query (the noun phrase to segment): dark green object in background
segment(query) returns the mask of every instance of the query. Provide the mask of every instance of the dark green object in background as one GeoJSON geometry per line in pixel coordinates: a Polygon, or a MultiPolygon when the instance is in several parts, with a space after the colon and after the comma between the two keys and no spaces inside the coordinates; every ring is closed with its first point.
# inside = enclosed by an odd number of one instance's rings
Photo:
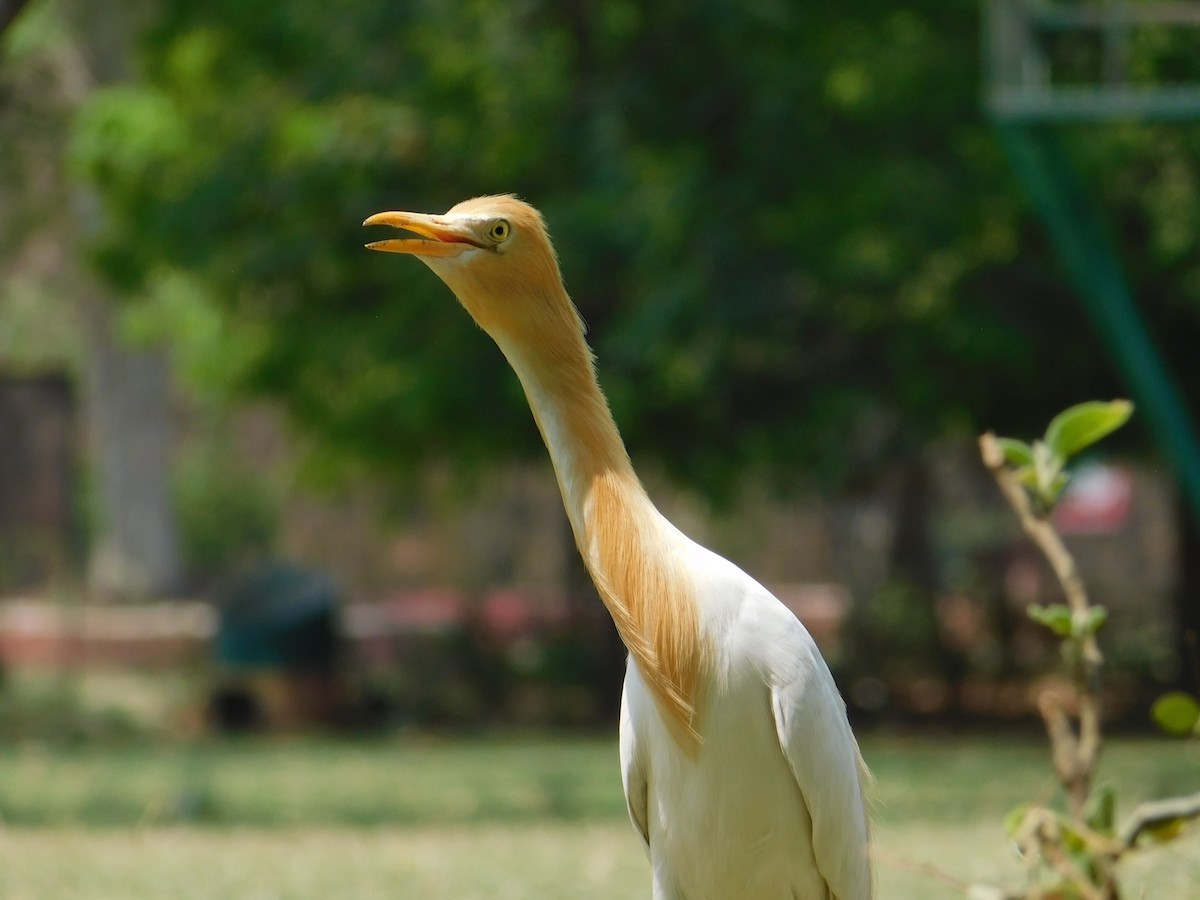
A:
{"type": "Polygon", "coordinates": [[[291,672],[328,673],[334,668],[337,652],[337,594],[329,581],[318,574],[283,562],[268,562],[255,568],[240,578],[226,593],[220,607],[220,619],[214,642],[214,656],[220,664],[236,669],[271,669],[291,672]]]}

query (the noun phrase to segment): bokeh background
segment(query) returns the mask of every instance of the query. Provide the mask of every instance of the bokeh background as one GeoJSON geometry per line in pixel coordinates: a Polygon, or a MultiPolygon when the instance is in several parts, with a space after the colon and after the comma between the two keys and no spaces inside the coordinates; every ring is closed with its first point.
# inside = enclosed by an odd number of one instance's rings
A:
{"type": "MultiPolygon", "coordinates": [[[[1149,703],[1169,688],[1197,689],[1200,618],[1200,502],[1195,435],[1200,388],[1200,98],[1200,24],[1139,26],[1118,43],[1105,29],[1056,30],[1041,42],[1044,88],[1174,91],[1167,117],[1109,113],[1008,121],[986,102],[1005,60],[985,65],[986,8],[968,0],[837,3],[589,0],[482,2],[144,1],[98,7],[75,0],[5,0],[0,3],[0,852],[0,894],[15,897],[644,897],[649,875],[624,818],[614,741],[623,652],[581,565],[531,415],[502,357],[431,274],[414,261],[362,251],[364,217],[386,208],[439,212],[472,195],[513,191],[544,211],[631,456],[658,503],[688,533],[738,562],[793,608],[822,644],[878,776],[882,897],[961,896],[964,880],[1021,876],[999,822],[1006,809],[1052,788],[1034,698],[1058,678],[1058,643],[1024,615],[1027,604],[1058,602],[1057,586],[977,458],[980,431],[1035,438],[1054,414],[1077,401],[1130,396],[1140,407],[1130,425],[1083,461],[1056,519],[1110,623],[1103,635],[1112,768],[1135,797],[1196,789],[1197,748],[1151,737],[1149,703]],[[1128,294],[1147,342],[1131,363],[1014,163],[1013,128],[1053,134],[1076,214],[1104,235],[1092,271],[1128,294]]],[[[1200,850],[1179,851],[1166,886],[1198,883],[1200,850]]]]}

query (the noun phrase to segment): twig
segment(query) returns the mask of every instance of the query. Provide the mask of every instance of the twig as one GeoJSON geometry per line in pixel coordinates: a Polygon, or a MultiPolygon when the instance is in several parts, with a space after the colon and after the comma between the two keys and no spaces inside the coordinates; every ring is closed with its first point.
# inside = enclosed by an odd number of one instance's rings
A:
{"type": "MultiPolygon", "coordinates": [[[[1086,591],[1074,560],[1050,522],[1035,513],[1027,492],[1006,465],[1004,454],[994,435],[989,432],[980,437],[979,444],[983,461],[995,478],[1002,492],[1015,512],[1025,533],[1032,539],[1046,557],[1062,587],[1069,606],[1075,615],[1085,615],[1090,607],[1086,591]]],[[[1098,665],[1103,660],[1094,636],[1089,634],[1084,642],[1084,659],[1098,665]]]]}
{"type": "Polygon", "coordinates": [[[877,862],[892,869],[905,870],[923,875],[931,879],[936,880],[961,890],[968,890],[971,885],[965,881],[942,871],[931,864],[915,862],[881,850],[878,846],[872,846],[870,850],[871,857],[877,862]]]}
{"type": "MultiPolygon", "coordinates": [[[[1071,645],[1078,647],[1078,658],[1072,668],[1079,704],[1077,737],[1061,704],[1048,696],[1038,702],[1051,743],[1056,772],[1066,791],[1074,818],[1081,819],[1089,793],[1101,742],[1100,727],[1099,674],[1103,660],[1094,632],[1088,631],[1078,638],[1071,638],[1071,645]]],[[[1073,558],[1049,520],[1036,514],[1028,494],[1007,465],[1003,450],[991,432],[980,436],[979,445],[982,458],[1020,522],[1023,530],[1045,555],[1062,587],[1073,617],[1085,619],[1091,607],[1073,558]]]]}
{"type": "MultiPolygon", "coordinates": [[[[1054,769],[1068,797],[1070,816],[1063,816],[1037,804],[1027,810],[1012,836],[1030,867],[1050,867],[1063,883],[1051,889],[1057,897],[1062,889],[1085,900],[1117,900],[1119,893],[1114,867],[1128,853],[1134,851],[1141,834],[1159,827],[1168,828],[1200,818],[1200,793],[1139,804],[1116,837],[1095,828],[1084,818],[1100,748],[1100,671],[1103,660],[1096,637],[1096,619],[1074,561],[1044,510],[1037,510],[994,435],[987,433],[978,439],[981,455],[1019,521],[1024,532],[1044,554],[1062,587],[1070,613],[1070,628],[1060,626],[1061,608],[1056,608],[1048,621],[1063,638],[1062,647],[1073,680],[1078,704],[1076,728],[1061,699],[1047,690],[1037,700],[1050,742],[1054,769]]],[[[1044,892],[1036,886],[1019,897],[1040,898],[1044,892]]]]}
{"type": "MultiPolygon", "coordinates": [[[[1063,849],[1063,824],[1059,815],[1050,809],[1035,806],[1029,809],[1013,835],[1013,839],[1022,857],[1032,866],[1041,863],[1055,870],[1066,884],[1070,884],[1084,900],[1107,900],[1114,895],[1104,893],[1106,885],[1098,886],[1063,849]]],[[[1093,850],[1091,859],[1098,860],[1113,851],[1114,842],[1080,823],[1072,822],[1068,826],[1075,837],[1083,841],[1093,850]]],[[[1038,888],[1019,896],[1038,899],[1042,894],[1038,888]]]]}
{"type": "Polygon", "coordinates": [[[1057,840],[1046,840],[1042,842],[1042,856],[1076,889],[1084,900],[1107,900],[1112,895],[1097,887],[1093,882],[1064,851],[1057,840]]]}
{"type": "Polygon", "coordinates": [[[1178,820],[1191,820],[1200,818],[1200,792],[1191,795],[1141,803],[1135,809],[1121,830],[1119,839],[1122,850],[1131,850],[1141,834],[1146,830],[1178,820]]]}
{"type": "Polygon", "coordinates": [[[1052,693],[1046,690],[1037,699],[1038,710],[1044,721],[1051,744],[1053,764],[1060,781],[1069,788],[1078,782],[1079,770],[1078,742],[1067,715],[1063,709],[1060,700],[1052,693]]]}

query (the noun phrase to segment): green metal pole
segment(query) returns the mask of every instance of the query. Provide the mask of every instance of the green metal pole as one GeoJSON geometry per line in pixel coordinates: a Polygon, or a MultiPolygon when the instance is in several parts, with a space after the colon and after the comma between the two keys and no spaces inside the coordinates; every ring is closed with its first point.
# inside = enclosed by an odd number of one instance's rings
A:
{"type": "Polygon", "coordinates": [[[1062,262],[1097,330],[1111,351],[1155,437],[1175,469],[1196,523],[1200,524],[1200,439],[1183,397],[1167,369],[1136,306],[1127,279],[1116,254],[1055,133],[1047,126],[997,121],[996,130],[1016,172],[1047,227],[1061,255],[1062,262]]]}

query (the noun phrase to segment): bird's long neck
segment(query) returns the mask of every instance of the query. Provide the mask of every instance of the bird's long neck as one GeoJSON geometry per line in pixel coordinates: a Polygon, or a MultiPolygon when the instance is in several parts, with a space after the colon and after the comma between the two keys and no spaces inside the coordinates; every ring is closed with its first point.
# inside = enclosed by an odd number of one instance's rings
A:
{"type": "Polygon", "coordinates": [[[580,553],[621,636],[685,746],[698,741],[697,702],[706,656],[700,633],[695,588],[682,561],[679,535],[654,508],[635,473],[595,374],[591,352],[578,328],[534,343],[497,340],[523,385],[552,461],[580,553]]]}

